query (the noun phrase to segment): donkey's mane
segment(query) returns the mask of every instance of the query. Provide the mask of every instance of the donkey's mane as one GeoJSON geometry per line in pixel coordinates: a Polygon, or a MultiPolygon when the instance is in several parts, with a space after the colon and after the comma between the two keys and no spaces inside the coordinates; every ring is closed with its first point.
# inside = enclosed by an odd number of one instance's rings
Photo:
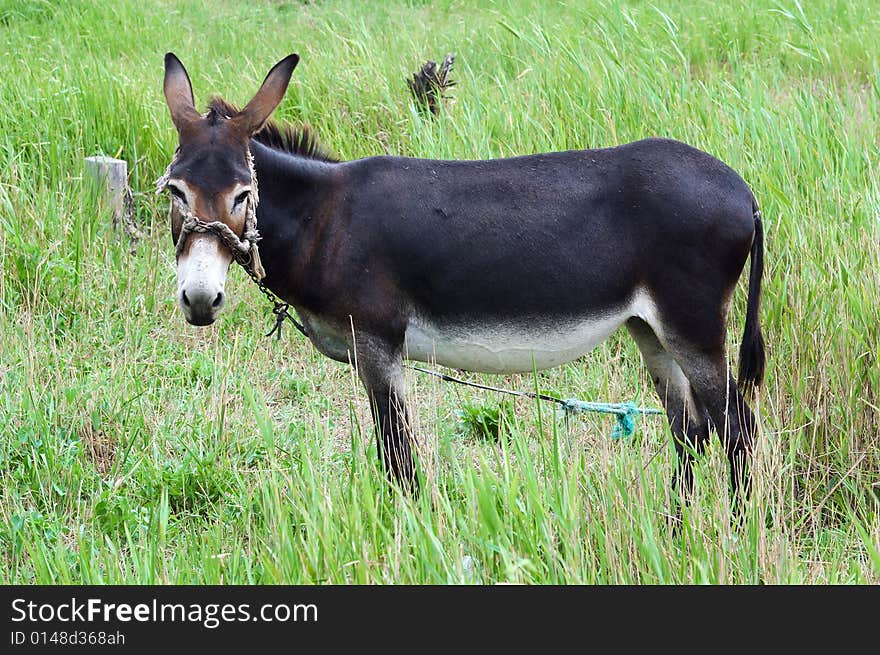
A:
{"type": "MultiPolygon", "coordinates": [[[[339,162],[323,144],[308,125],[295,126],[288,123],[270,120],[251,138],[273,149],[309,158],[327,162],[339,162]]],[[[237,115],[239,109],[219,96],[214,96],[211,100],[208,107],[208,119],[216,120],[237,115]]]]}

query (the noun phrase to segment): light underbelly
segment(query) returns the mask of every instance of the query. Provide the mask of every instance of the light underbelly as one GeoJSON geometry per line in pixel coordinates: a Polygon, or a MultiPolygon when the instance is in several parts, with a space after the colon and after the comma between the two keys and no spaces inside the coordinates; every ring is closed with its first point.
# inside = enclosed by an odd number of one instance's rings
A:
{"type": "MultiPolygon", "coordinates": [[[[645,289],[637,289],[628,302],[619,307],[595,312],[586,317],[557,320],[546,319],[519,323],[501,323],[471,322],[464,324],[435,323],[417,315],[410,315],[405,335],[403,358],[476,372],[495,373],[528,372],[556,367],[583,356],[605,340],[631,317],[638,317],[646,321],[659,336],[661,332],[655,305],[645,289]]],[[[299,310],[312,342],[324,354],[339,361],[351,361],[352,336],[315,315],[299,310]]]]}
{"type": "Polygon", "coordinates": [[[587,353],[610,336],[631,314],[621,311],[596,317],[542,325],[514,324],[438,326],[417,318],[411,320],[406,332],[405,357],[413,360],[436,363],[448,367],[478,372],[495,373],[527,372],[555,367],[571,361],[587,353]]]}

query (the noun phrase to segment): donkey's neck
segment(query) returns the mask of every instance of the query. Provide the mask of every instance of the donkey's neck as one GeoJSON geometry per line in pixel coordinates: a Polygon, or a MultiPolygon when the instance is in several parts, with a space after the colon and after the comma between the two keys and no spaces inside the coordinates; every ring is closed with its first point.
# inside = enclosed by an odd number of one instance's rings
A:
{"type": "Polygon", "coordinates": [[[286,205],[291,203],[308,202],[314,199],[321,186],[331,178],[336,164],[296,154],[287,153],[270,148],[252,139],[250,144],[257,176],[261,201],[265,198],[277,204],[286,205]]]}
{"type": "Polygon", "coordinates": [[[250,144],[259,192],[258,221],[257,225],[262,237],[259,245],[262,263],[265,269],[267,285],[281,297],[297,305],[305,294],[300,285],[308,254],[334,191],[338,164],[278,151],[252,140],[250,144]]]}

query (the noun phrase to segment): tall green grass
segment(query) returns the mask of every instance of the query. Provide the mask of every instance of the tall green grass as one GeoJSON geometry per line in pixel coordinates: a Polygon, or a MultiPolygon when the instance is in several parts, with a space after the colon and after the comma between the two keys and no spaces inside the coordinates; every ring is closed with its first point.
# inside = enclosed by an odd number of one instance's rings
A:
{"type": "MultiPolygon", "coordinates": [[[[877,138],[880,128],[880,14],[872,2],[723,1],[435,2],[73,2],[0,1],[0,583],[464,582],[827,583],[880,581],[880,195],[877,138]],[[752,509],[741,529],[731,530],[724,455],[715,443],[697,469],[697,493],[677,537],[668,528],[674,455],[665,421],[645,418],[632,440],[610,441],[607,416],[559,421],[552,407],[521,401],[499,409],[501,397],[407,374],[425,486],[417,501],[388,490],[378,469],[367,402],[350,369],[325,359],[300,339],[266,340],[267,307],[239,270],[230,272],[229,304],[221,320],[207,330],[188,327],[174,306],[174,269],[164,201],[154,196],[151,183],[165,168],[176,142],[161,92],[162,54],[175,51],[189,68],[200,103],[216,91],[239,103],[248,100],[271,65],[293,50],[303,57],[278,117],[310,123],[342,158],[388,153],[437,158],[485,158],[560,149],[607,146],[655,134],[682,139],[719,157],[744,175],[760,201],[767,233],[762,319],[769,349],[768,378],[755,403],[763,426],[752,509]],[[99,153],[126,158],[145,239],[132,252],[83,180],[83,157],[99,153]],[[456,52],[454,95],[437,120],[427,120],[412,106],[404,80],[422,61],[456,52]],[[489,417],[504,416],[500,438],[484,440],[468,428],[483,404],[489,417]]],[[[574,364],[537,375],[474,379],[592,399],[656,401],[634,344],[622,333],[574,364]]],[[[736,346],[742,327],[745,287],[740,286],[731,322],[730,346],[736,346]]]]}

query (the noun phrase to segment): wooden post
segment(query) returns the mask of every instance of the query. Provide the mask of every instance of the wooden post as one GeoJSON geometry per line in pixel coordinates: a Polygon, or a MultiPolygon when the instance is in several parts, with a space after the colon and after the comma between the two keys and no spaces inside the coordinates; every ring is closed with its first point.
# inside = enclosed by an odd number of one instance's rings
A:
{"type": "Polygon", "coordinates": [[[86,173],[94,181],[99,189],[103,189],[103,196],[113,212],[113,223],[115,229],[120,223],[133,242],[137,242],[141,236],[140,231],[134,224],[132,195],[128,185],[126,161],[103,156],[85,157],[86,173]]]}

